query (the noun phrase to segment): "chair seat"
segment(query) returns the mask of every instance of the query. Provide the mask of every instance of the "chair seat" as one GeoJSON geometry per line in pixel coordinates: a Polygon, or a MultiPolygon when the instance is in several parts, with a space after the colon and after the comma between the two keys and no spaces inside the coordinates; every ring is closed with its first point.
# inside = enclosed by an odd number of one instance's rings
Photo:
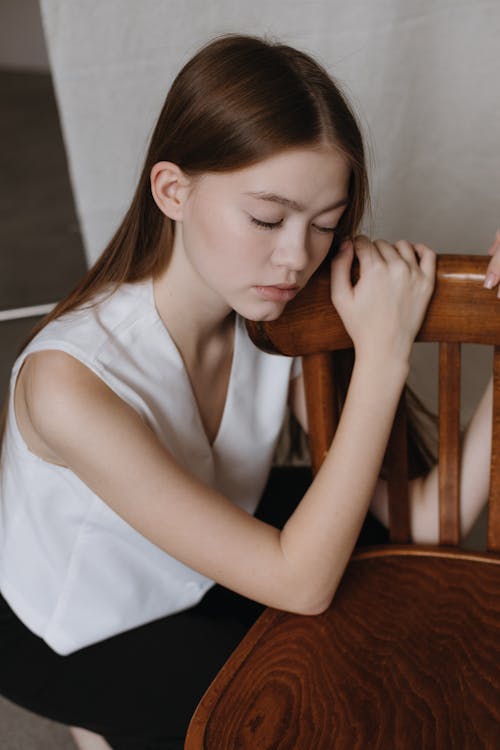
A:
{"type": "Polygon", "coordinates": [[[500,746],[500,556],[428,547],[400,547],[394,545],[363,550],[352,558],[331,607],[321,616],[308,617],[267,609],[219,674],[199,706],[191,722],[186,748],[229,750],[318,750],[466,749],[497,750],[500,746]]]}

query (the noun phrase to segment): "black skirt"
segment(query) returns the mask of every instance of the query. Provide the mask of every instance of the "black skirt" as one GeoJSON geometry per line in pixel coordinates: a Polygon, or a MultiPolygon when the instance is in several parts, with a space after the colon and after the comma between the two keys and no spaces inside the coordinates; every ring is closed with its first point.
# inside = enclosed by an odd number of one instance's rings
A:
{"type": "MultiPolygon", "coordinates": [[[[65,724],[82,727],[103,735],[114,750],[181,750],[189,721],[201,697],[216,674],[263,610],[263,606],[217,585],[210,589],[198,605],[182,612],[168,616],[79,650],[67,656],[58,655],[19,620],[1,596],[0,605],[0,693],[10,700],[38,714],[65,724]]],[[[257,514],[261,518],[279,527],[283,525],[311,481],[310,470],[302,468],[273,470],[257,514]]],[[[387,530],[369,516],[357,543],[370,544],[387,541],[387,530]]]]}

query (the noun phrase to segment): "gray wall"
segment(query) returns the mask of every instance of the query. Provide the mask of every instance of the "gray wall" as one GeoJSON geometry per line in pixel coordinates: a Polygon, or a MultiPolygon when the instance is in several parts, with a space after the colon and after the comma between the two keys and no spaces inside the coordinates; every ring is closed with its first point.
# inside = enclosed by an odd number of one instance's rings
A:
{"type": "Polygon", "coordinates": [[[49,71],[49,62],[43,33],[38,0],[0,0],[0,68],[5,68],[36,71],[49,71]]]}

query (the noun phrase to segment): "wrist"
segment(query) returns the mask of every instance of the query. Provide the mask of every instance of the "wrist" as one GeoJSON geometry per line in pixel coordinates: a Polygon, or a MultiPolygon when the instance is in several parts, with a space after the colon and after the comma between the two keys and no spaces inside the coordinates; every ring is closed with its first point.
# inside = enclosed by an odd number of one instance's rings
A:
{"type": "Polygon", "coordinates": [[[385,352],[378,349],[370,349],[366,348],[361,350],[355,349],[355,367],[376,376],[378,373],[384,379],[392,379],[406,381],[410,371],[410,358],[409,353],[405,355],[385,352]]]}

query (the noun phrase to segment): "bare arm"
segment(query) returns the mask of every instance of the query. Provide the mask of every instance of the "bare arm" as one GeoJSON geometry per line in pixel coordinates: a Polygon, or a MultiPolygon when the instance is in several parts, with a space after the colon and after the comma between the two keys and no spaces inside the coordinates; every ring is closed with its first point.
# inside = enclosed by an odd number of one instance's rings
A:
{"type": "MultiPolygon", "coordinates": [[[[470,531],[477,517],[487,501],[489,489],[491,446],[492,381],[490,381],[463,436],[460,475],[460,518],[461,538],[465,537],[470,531]]],[[[409,482],[410,509],[412,537],[415,542],[425,544],[437,544],[439,540],[438,467],[436,464],[426,476],[418,478],[409,482]]],[[[388,506],[387,485],[385,481],[379,479],[370,509],[383,524],[388,525],[388,506]]]]}
{"type": "MultiPolygon", "coordinates": [[[[463,436],[460,475],[460,517],[461,539],[468,534],[487,500],[489,491],[491,453],[493,384],[491,378],[463,436]]],[[[410,482],[410,502],[412,535],[415,542],[435,544],[439,541],[438,466],[435,466],[428,475],[410,482]]],[[[489,289],[497,287],[497,296],[500,297],[500,230],[498,230],[488,252],[492,257],[487,270],[485,287],[489,289]]],[[[371,506],[372,512],[386,525],[388,525],[388,507],[386,483],[379,479],[371,506]]]]}
{"type": "MultiPolygon", "coordinates": [[[[461,502],[460,511],[461,538],[464,538],[469,532],[487,500],[489,488],[492,426],[492,380],[490,380],[469,424],[464,432],[462,443],[460,483],[461,502]]],[[[409,482],[410,517],[413,541],[424,544],[437,544],[439,540],[438,473],[437,464],[426,477],[419,477],[409,482]]],[[[369,509],[387,528],[389,524],[387,482],[378,478],[369,509]]],[[[290,405],[301,426],[307,432],[307,416],[305,403],[303,377],[300,376],[292,381],[290,395],[290,405]]]]}
{"type": "Polygon", "coordinates": [[[180,466],[137,414],[79,362],[61,352],[40,352],[28,358],[19,383],[29,425],[54,460],[69,467],[114,510],[148,539],[181,561],[230,588],[270,606],[312,615],[323,610],[332,599],[358,534],[371,497],[398,399],[407,375],[410,345],[431,293],[432,260],[428,255],[426,276],[408,256],[406,261],[390,245],[378,250],[364,238],[357,247],[364,281],[353,290],[348,279],[352,253],[347,252],[335,265],[336,276],[332,288],[360,346],[342,419],[323,467],[282,532],[250,516],[218,492],[207,487],[180,466]],[[366,334],[367,309],[371,312],[373,328],[366,334]],[[374,330],[379,340],[376,348],[372,346],[374,330]],[[401,315],[407,325],[401,331],[401,315]]]}
{"type": "MultiPolygon", "coordinates": [[[[460,516],[461,538],[467,536],[482,509],[487,501],[489,489],[492,431],[492,410],[493,384],[491,378],[463,435],[462,444],[460,479],[460,516]]],[[[436,464],[426,476],[409,481],[410,520],[413,540],[418,543],[427,544],[439,544],[438,466],[436,464]]],[[[308,427],[305,401],[303,377],[300,376],[292,381],[290,391],[290,406],[302,427],[307,432],[308,427]]],[[[389,526],[387,482],[378,478],[369,509],[385,526],[389,526]]],[[[500,277],[500,258],[496,258],[500,277]]],[[[497,240],[500,249],[500,233],[497,240]]]]}

